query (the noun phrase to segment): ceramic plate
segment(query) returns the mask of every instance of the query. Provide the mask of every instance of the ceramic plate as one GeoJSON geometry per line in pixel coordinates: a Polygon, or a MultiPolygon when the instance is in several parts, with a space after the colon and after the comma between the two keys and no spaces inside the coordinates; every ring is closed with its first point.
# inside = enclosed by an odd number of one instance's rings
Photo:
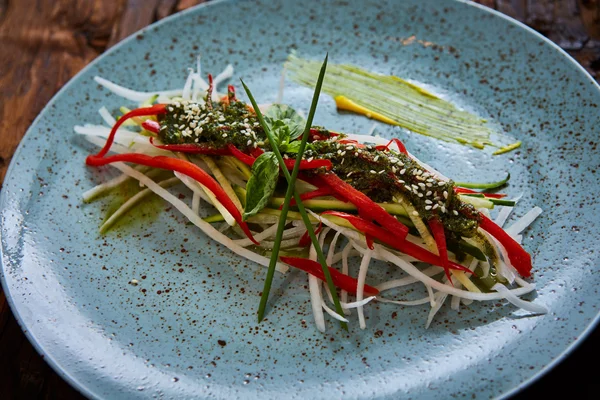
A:
{"type": "MultiPolygon", "coordinates": [[[[498,397],[514,392],[562,357],[594,324],[600,304],[598,254],[592,246],[600,236],[597,172],[597,120],[600,91],[591,78],[560,49],[525,27],[494,12],[462,2],[429,0],[348,2],[307,0],[278,2],[218,1],[174,16],[141,31],[97,59],[60,91],[31,126],[13,159],[1,194],[3,285],[13,309],[31,341],[57,371],[87,396],[97,398],[382,398],[498,397]],[[126,102],[94,83],[95,74],[140,90],[180,87],[200,52],[204,71],[218,72],[231,62],[235,69],[233,84],[242,76],[262,103],[274,101],[283,62],[291,49],[306,57],[321,59],[328,50],[331,62],[344,62],[422,82],[460,105],[486,118],[496,128],[524,141],[521,149],[499,157],[379,126],[381,135],[401,134],[411,152],[458,180],[493,180],[509,172],[514,176],[506,190],[512,195],[524,194],[512,220],[538,204],[546,212],[525,234],[524,245],[533,254],[537,292],[527,298],[549,308],[548,315],[532,317],[503,302],[479,303],[454,311],[446,305],[428,330],[424,326],[429,307],[368,306],[368,329],[360,330],[355,322],[347,333],[330,321],[325,335],[313,326],[305,276],[296,272],[277,277],[269,320],[257,326],[255,314],[265,270],[232,254],[193,227],[186,226],[181,216],[161,202],[150,202],[144,218],[134,218],[103,237],[97,231],[109,205],[105,201],[82,205],[81,193],[115,174],[110,168],[96,170],[84,166],[84,157],[95,149],[72,133],[74,124],[102,122],[97,110],[104,104],[113,111],[126,102]]],[[[367,132],[373,122],[363,117],[337,114],[332,99],[323,95],[315,122],[339,131],[367,132]]],[[[287,82],[284,101],[300,109],[308,107],[311,91],[287,82]]]]}

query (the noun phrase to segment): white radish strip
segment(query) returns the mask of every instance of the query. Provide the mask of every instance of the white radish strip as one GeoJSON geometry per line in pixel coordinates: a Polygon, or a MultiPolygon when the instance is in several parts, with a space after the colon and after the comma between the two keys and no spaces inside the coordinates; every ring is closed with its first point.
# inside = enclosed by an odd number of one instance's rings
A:
{"type": "Polygon", "coordinates": [[[195,214],[199,214],[200,210],[200,200],[201,200],[200,196],[196,193],[194,191],[192,201],[192,209],[195,214]]]}
{"type": "Polygon", "coordinates": [[[373,300],[377,299],[376,296],[372,296],[359,301],[357,301],[349,303],[341,303],[342,308],[347,310],[350,309],[364,306],[373,300]]]}
{"type": "Polygon", "coordinates": [[[196,68],[197,66],[196,72],[193,76],[193,82],[192,101],[196,102],[198,99],[201,90],[206,90],[206,87],[202,87],[200,82],[201,80],[201,57],[202,56],[198,55],[196,61],[196,68]]]}
{"type": "Polygon", "coordinates": [[[500,293],[503,294],[507,301],[518,307],[530,312],[538,314],[546,314],[548,311],[546,307],[523,300],[518,297],[510,290],[505,286],[500,283],[496,283],[492,288],[492,290],[495,290],[500,293]]]}
{"type": "Polygon", "coordinates": [[[156,95],[170,97],[181,95],[182,91],[181,89],[178,89],[163,91],[146,92],[136,91],[124,87],[107,80],[99,76],[95,76],[94,79],[96,82],[110,91],[119,96],[138,103],[142,102],[156,95]]]}
{"type": "Polygon", "coordinates": [[[428,293],[428,296],[430,300],[430,306],[433,308],[435,308],[437,304],[436,303],[435,294],[434,296],[433,290],[431,287],[431,286],[425,284],[426,289],[428,293]]]}
{"type": "Polygon", "coordinates": [[[189,73],[182,91],[182,95],[183,100],[191,100],[191,95],[194,73],[193,69],[189,68],[189,73]]]}
{"type": "Polygon", "coordinates": [[[326,258],[326,262],[328,266],[332,266],[333,264],[333,258],[338,239],[341,233],[342,232],[336,232],[329,246],[328,253],[326,258]]]}
{"type": "MultiPolygon", "coordinates": [[[[366,279],[366,276],[373,252],[370,248],[364,255],[360,265],[358,277],[357,282],[357,288],[356,299],[359,303],[364,297],[364,287],[366,279]]],[[[364,314],[364,310],[362,306],[357,307],[359,321],[359,325],[361,329],[366,329],[366,324],[364,314]]]]}
{"type": "Polygon", "coordinates": [[[335,319],[339,321],[348,323],[350,321],[349,320],[343,317],[338,314],[333,310],[330,307],[329,308],[323,300],[321,305],[326,312],[335,319]]]}
{"type": "MultiPolygon", "coordinates": [[[[83,126],[78,125],[74,126],[74,131],[79,134],[86,135],[96,136],[106,138],[108,137],[111,131],[111,128],[102,125],[86,124],[83,126]]],[[[116,130],[115,141],[119,138],[124,138],[130,141],[137,136],[140,135],[136,132],[122,128],[116,130]]]]}
{"type": "MultiPolygon", "coordinates": [[[[418,279],[410,276],[404,278],[392,280],[385,282],[375,287],[380,291],[380,292],[394,288],[406,286],[420,281],[418,279]]],[[[443,272],[443,268],[436,266],[431,266],[421,271],[422,273],[428,276],[434,276],[443,272]]]]}
{"type": "Polygon", "coordinates": [[[191,190],[192,190],[193,194],[197,195],[203,200],[209,204],[213,206],[215,206],[214,205],[211,198],[206,195],[206,193],[201,190],[199,190],[194,184],[193,186],[193,182],[197,182],[196,181],[186,175],[180,173],[175,171],[174,174],[177,177],[191,190]]]}
{"type": "Polygon", "coordinates": [[[112,127],[116,123],[116,119],[113,117],[105,106],[103,106],[98,111],[100,115],[107,124],[108,125],[112,127]]]}
{"type": "MultiPolygon", "coordinates": [[[[235,253],[259,264],[268,268],[270,262],[269,258],[257,254],[242,247],[237,245],[229,238],[211,226],[211,224],[206,222],[196,214],[182,201],[149,178],[125,164],[120,162],[116,162],[111,165],[135,179],[144,183],[146,187],[174,206],[179,211],[191,222],[204,232],[208,237],[228,248],[235,253]]],[[[284,273],[289,269],[285,264],[278,262],[275,268],[280,272],[284,273]]]]}
{"type": "MultiPolygon", "coordinates": [[[[340,251],[334,255],[332,261],[332,265],[334,265],[341,261],[343,257],[343,251],[340,251]]],[[[348,257],[358,256],[361,254],[355,250],[354,251],[353,249],[349,252],[348,257]]]]}
{"type": "MultiPolygon", "coordinates": [[[[311,300],[311,305],[316,326],[319,331],[324,332],[326,330],[324,317],[322,305],[323,301],[320,290],[320,284],[318,278],[310,274],[306,274],[308,275],[309,288],[311,300]]],[[[309,252],[309,259],[315,262],[317,258],[316,251],[313,245],[311,244],[309,252]]]]}
{"type": "MultiPolygon", "coordinates": [[[[456,296],[452,296],[451,303],[451,309],[455,311],[459,311],[460,309],[461,298],[456,296]]],[[[460,285],[460,284],[458,281],[458,285],[460,285]]],[[[460,288],[460,286],[458,286],[456,287],[460,288]]]]}
{"type": "Polygon", "coordinates": [[[368,132],[367,135],[369,136],[373,136],[379,124],[375,122],[371,127],[368,132]]]}
{"type": "MultiPolygon", "coordinates": [[[[346,246],[344,248],[342,252],[342,273],[346,275],[348,275],[349,268],[348,261],[348,257],[350,253],[350,252],[353,248],[351,242],[348,242],[346,246]]],[[[347,302],[348,298],[348,293],[346,290],[342,290],[341,293],[341,301],[345,303],[347,302]]],[[[347,312],[345,309],[345,314],[347,315],[351,314],[350,313],[349,309],[347,312]]]]}
{"type": "MultiPolygon", "coordinates": [[[[132,208],[141,200],[145,197],[152,193],[152,191],[146,188],[146,189],[140,191],[130,198],[117,209],[102,225],[99,232],[104,233],[120,218],[125,214],[132,208]]],[[[175,185],[181,181],[178,178],[174,177],[162,181],[157,183],[162,187],[165,188],[175,185]]]]}
{"type": "MultiPolygon", "coordinates": [[[[129,179],[131,179],[128,175],[122,174],[89,190],[83,193],[82,196],[83,201],[87,203],[99,195],[116,187],[120,185],[129,179]]],[[[143,173],[149,170],[151,168],[144,166],[138,166],[134,169],[143,173]]]]}
{"type": "MultiPolygon", "coordinates": [[[[496,300],[504,298],[504,296],[497,293],[474,293],[448,286],[429,277],[424,274],[411,264],[403,260],[386,249],[379,245],[375,244],[375,249],[384,259],[395,264],[407,273],[425,284],[429,285],[434,289],[446,293],[458,296],[462,298],[466,298],[479,301],[496,300]]],[[[520,288],[516,289],[511,289],[512,293],[518,296],[531,292],[534,288],[520,288]]]]}
{"type": "Polygon", "coordinates": [[[528,282],[517,276],[515,279],[515,281],[519,286],[529,288],[533,290],[535,287],[535,285],[528,282]]]}
{"type": "MultiPolygon", "coordinates": [[[[113,143],[110,150],[111,152],[119,154],[130,153],[131,151],[129,148],[123,145],[115,143],[113,143]]],[[[84,136],[87,141],[99,147],[103,147],[105,144],[105,140],[101,138],[94,136],[84,136]]]]}
{"type": "MultiPolygon", "coordinates": [[[[495,220],[495,222],[498,226],[503,227],[506,221],[510,215],[514,208],[514,205],[513,207],[507,206],[502,206],[502,207],[495,220]]],[[[522,193],[515,198],[511,200],[515,202],[515,206],[522,196],[522,193]]]]}
{"type": "MultiPolygon", "coordinates": [[[[278,227],[278,224],[275,224],[270,227],[255,235],[253,232],[254,239],[260,242],[265,239],[271,237],[276,231],[278,227]]],[[[235,243],[243,247],[246,247],[251,245],[254,243],[248,238],[244,238],[242,239],[234,240],[235,243]]]]}
{"type": "MultiPolygon", "coordinates": [[[[224,70],[214,78],[213,83],[215,91],[216,91],[219,85],[224,81],[231,78],[233,75],[234,70],[232,65],[228,64],[224,70]]],[[[215,99],[219,101],[219,98],[215,99]]]]}
{"type": "Polygon", "coordinates": [[[202,198],[214,206],[223,216],[226,222],[231,226],[236,225],[236,222],[232,215],[229,212],[210,190],[195,180],[179,172],[175,172],[175,176],[182,180],[185,185],[195,193],[196,193],[202,198]],[[202,196],[202,190],[207,196],[202,196]]]}
{"type": "Polygon", "coordinates": [[[381,298],[377,298],[377,301],[383,303],[389,303],[407,306],[414,306],[426,304],[430,302],[429,296],[416,300],[408,301],[398,300],[394,300],[381,298]]]}
{"type": "Polygon", "coordinates": [[[437,313],[441,308],[448,296],[448,294],[438,292],[434,304],[431,309],[429,314],[425,325],[425,329],[428,329],[433,319],[437,313]]]}
{"type": "Polygon", "coordinates": [[[509,235],[514,236],[518,235],[532,223],[543,211],[541,208],[536,206],[511,226],[505,230],[509,235]]]}
{"type": "Polygon", "coordinates": [[[498,260],[497,267],[497,271],[498,275],[499,275],[507,280],[509,284],[513,284],[517,275],[517,273],[512,266],[510,266],[502,260],[498,260]]]}

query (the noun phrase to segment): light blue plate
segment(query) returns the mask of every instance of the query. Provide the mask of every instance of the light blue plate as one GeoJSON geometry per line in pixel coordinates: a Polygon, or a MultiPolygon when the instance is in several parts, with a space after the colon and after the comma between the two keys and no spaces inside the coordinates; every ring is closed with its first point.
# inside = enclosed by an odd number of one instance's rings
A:
{"type": "MultiPolygon", "coordinates": [[[[429,0],[352,2],[305,0],[250,2],[218,1],[169,18],[146,29],[107,52],[66,85],[36,119],[15,154],[1,193],[3,285],[12,307],[31,341],[58,372],[87,396],[99,398],[341,398],[399,398],[497,397],[518,390],[567,353],[596,321],[600,304],[597,242],[600,237],[597,142],[599,88],[585,72],[563,52],[536,33],[496,13],[462,2],[429,0]],[[462,106],[488,118],[494,126],[524,141],[521,149],[502,157],[401,133],[411,151],[456,179],[493,180],[510,171],[513,177],[507,190],[511,195],[524,194],[512,220],[538,204],[545,214],[525,233],[524,246],[533,253],[537,294],[527,298],[550,308],[549,315],[530,317],[505,303],[474,304],[457,312],[445,306],[428,331],[423,328],[429,307],[404,308],[386,304],[367,306],[368,328],[361,331],[355,322],[347,334],[331,321],[324,335],[313,326],[304,275],[296,272],[275,281],[276,293],[267,321],[257,326],[255,315],[265,270],[234,255],[185,223],[180,215],[160,203],[154,217],[136,221],[105,236],[97,234],[106,203],[82,204],[81,193],[116,173],[109,168],[97,170],[84,166],[84,158],[94,149],[73,134],[73,124],[102,123],[96,110],[103,104],[113,111],[124,102],[92,81],[95,74],[140,90],[179,87],[201,52],[204,72],[218,72],[230,62],[235,68],[234,84],[243,76],[261,102],[274,101],[283,60],[293,48],[302,56],[321,59],[328,50],[332,62],[350,62],[377,72],[390,73],[428,84],[462,106]],[[134,278],[141,282],[137,287],[128,283],[134,278]]],[[[366,132],[373,122],[361,117],[337,114],[332,100],[323,95],[316,122],[340,131],[366,132]]],[[[284,100],[298,108],[307,108],[310,90],[288,83],[284,100]]],[[[382,135],[398,134],[393,129],[380,125],[382,135]]],[[[377,282],[379,272],[373,269],[368,281],[377,282]]]]}

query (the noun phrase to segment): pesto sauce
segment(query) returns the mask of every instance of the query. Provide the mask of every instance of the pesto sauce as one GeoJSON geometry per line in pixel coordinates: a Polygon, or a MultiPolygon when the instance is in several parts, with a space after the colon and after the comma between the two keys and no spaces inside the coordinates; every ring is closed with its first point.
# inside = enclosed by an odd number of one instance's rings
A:
{"type": "MultiPolygon", "coordinates": [[[[382,151],[371,145],[366,146],[349,143],[340,143],[344,135],[332,137],[329,131],[321,127],[314,127],[320,138],[309,143],[304,154],[305,159],[326,159],[332,162],[332,172],[376,202],[393,202],[395,196],[401,195],[411,202],[424,221],[438,215],[449,234],[471,237],[476,231],[479,221],[479,214],[472,205],[462,202],[454,193],[452,181],[446,182],[437,179],[407,155],[390,150],[382,151]]],[[[219,149],[231,144],[246,153],[256,148],[266,151],[271,150],[267,138],[254,113],[249,110],[246,104],[240,101],[233,101],[228,104],[212,102],[207,105],[191,102],[176,102],[167,106],[167,112],[160,120],[159,138],[166,144],[197,144],[219,149]]],[[[295,153],[283,153],[284,158],[295,158],[295,153]]],[[[304,171],[309,174],[322,173],[322,170],[304,171]]]]}
{"type": "Polygon", "coordinates": [[[266,136],[255,115],[249,111],[245,103],[238,101],[234,101],[228,104],[212,102],[212,107],[197,103],[187,102],[176,102],[167,107],[167,113],[159,120],[161,127],[159,133],[159,137],[164,144],[191,144],[208,145],[215,148],[223,148],[230,144],[232,144],[242,151],[258,147],[265,148],[266,136]]]}

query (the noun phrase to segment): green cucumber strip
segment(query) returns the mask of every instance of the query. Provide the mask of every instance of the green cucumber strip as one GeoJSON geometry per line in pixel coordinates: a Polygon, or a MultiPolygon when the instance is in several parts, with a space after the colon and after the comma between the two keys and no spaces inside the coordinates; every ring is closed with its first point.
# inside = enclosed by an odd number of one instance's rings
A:
{"type": "Polygon", "coordinates": [[[509,181],[510,177],[510,173],[507,173],[507,177],[499,181],[487,183],[460,182],[455,182],[455,185],[461,187],[471,189],[495,189],[500,187],[504,185],[509,181]]]}

